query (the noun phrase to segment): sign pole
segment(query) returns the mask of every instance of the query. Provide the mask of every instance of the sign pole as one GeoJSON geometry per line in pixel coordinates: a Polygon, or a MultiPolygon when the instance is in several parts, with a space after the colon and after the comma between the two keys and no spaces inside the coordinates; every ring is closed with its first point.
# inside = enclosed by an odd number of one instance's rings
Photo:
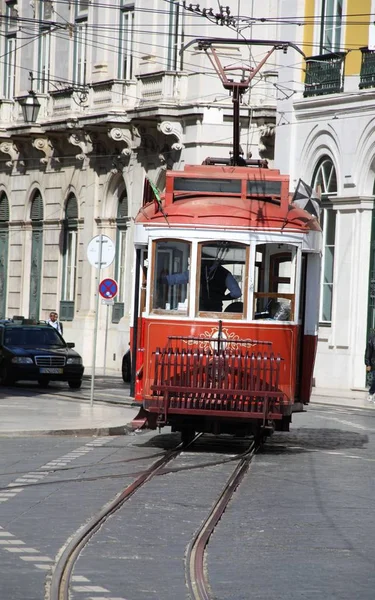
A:
{"type": "Polygon", "coordinates": [[[94,395],[94,386],[95,372],[96,354],[97,336],[98,324],[99,302],[99,286],[101,270],[102,256],[102,249],[103,237],[100,233],[99,240],[99,245],[98,262],[97,271],[96,294],[95,320],[94,331],[93,349],[92,358],[92,374],[91,378],[90,401],[90,406],[93,407],[94,395]]]}
{"type": "Polygon", "coordinates": [[[105,335],[104,350],[104,361],[103,374],[105,377],[106,371],[106,365],[107,345],[108,330],[109,314],[109,304],[107,304],[106,321],[105,335]]]}

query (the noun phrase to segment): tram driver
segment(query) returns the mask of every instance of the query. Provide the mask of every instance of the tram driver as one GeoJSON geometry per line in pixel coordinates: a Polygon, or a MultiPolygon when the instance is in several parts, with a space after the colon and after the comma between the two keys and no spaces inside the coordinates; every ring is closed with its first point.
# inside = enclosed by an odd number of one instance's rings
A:
{"type": "MultiPolygon", "coordinates": [[[[241,297],[241,289],[237,281],[230,271],[221,265],[221,261],[217,259],[213,261],[203,259],[201,267],[200,296],[199,294],[199,310],[204,311],[223,312],[223,301],[237,299],[241,297]]],[[[164,275],[162,282],[169,285],[184,284],[188,283],[189,279],[189,271],[184,271],[186,272],[169,275],[164,275]]]]}

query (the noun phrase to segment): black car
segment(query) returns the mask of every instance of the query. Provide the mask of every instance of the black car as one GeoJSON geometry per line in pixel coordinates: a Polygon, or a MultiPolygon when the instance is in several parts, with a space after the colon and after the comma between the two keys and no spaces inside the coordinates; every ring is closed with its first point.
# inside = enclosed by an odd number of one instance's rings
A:
{"type": "Polygon", "coordinates": [[[80,389],[84,370],[81,356],[73,348],[75,343],[66,343],[61,335],[51,326],[45,323],[30,322],[26,320],[19,322],[9,320],[0,322],[0,383],[4,385],[13,383],[18,380],[37,380],[42,387],[48,385],[51,380],[58,381],[67,381],[70,388],[80,389]]]}

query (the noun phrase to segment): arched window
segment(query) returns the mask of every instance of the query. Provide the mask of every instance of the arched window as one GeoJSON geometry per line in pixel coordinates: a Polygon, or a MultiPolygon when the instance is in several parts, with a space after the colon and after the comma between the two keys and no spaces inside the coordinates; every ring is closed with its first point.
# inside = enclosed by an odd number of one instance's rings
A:
{"type": "Polygon", "coordinates": [[[74,317],[74,306],[76,289],[77,267],[78,231],[78,204],[75,196],[72,192],[68,198],[65,211],[64,230],[63,261],[62,295],[60,305],[60,320],[72,321],[74,317]]]}
{"type": "Polygon", "coordinates": [[[8,263],[9,232],[9,202],[6,194],[3,191],[0,195],[0,318],[5,318],[6,316],[7,281],[8,263]]]}
{"type": "Polygon", "coordinates": [[[322,208],[321,222],[323,230],[323,264],[321,284],[321,297],[320,314],[319,318],[320,322],[330,324],[332,316],[333,281],[334,271],[335,238],[336,220],[336,212],[332,207],[331,198],[337,196],[337,182],[336,171],[331,158],[327,156],[323,156],[316,166],[312,180],[312,187],[316,190],[321,190],[322,208]]]}
{"type": "Polygon", "coordinates": [[[118,323],[124,314],[125,273],[126,247],[126,232],[129,219],[128,214],[128,200],[126,190],[124,190],[120,195],[118,202],[116,224],[117,228],[116,235],[116,251],[115,274],[115,278],[118,284],[118,292],[112,313],[112,323],[118,323]]]}
{"type": "Polygon", "coordinates": [[[42,197],[38,189],[34,193],[31,205],[30,217],[32,224],[32,236],[31,257],[30,280],[29,315],[33,319],[39,319],[40,311],[41,282],[42,280],[42,263],[43,241],[43,222],[44,214],[42,197]]]}

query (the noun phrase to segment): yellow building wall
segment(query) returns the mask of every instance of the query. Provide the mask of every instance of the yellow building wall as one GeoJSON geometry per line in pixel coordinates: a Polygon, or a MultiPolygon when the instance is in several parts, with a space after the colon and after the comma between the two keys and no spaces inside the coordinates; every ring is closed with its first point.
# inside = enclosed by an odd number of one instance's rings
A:
{"type": "Polygon", "coordinates": [[[348,0],[346,9],[347,17],[342,20],[346,23],[344,31],[345,35],[343,46],[347,50],[351,50],[348,54],[345,61],[345,75],[357,75],[360,73],[361,59],[361,54],[359,48],[368,46],[369,29],[371,6],[371,0],[348,0]]]}
{"type": "Polygon", "coordinates": [[[302,50],[307,57],[319,54],[319,50],[313,46],[314,39],[315,5],[315,0],[306,0],[305,5],[305,13],[304,17],[305,23],[303,30],[303,46],[302,50]]]}

